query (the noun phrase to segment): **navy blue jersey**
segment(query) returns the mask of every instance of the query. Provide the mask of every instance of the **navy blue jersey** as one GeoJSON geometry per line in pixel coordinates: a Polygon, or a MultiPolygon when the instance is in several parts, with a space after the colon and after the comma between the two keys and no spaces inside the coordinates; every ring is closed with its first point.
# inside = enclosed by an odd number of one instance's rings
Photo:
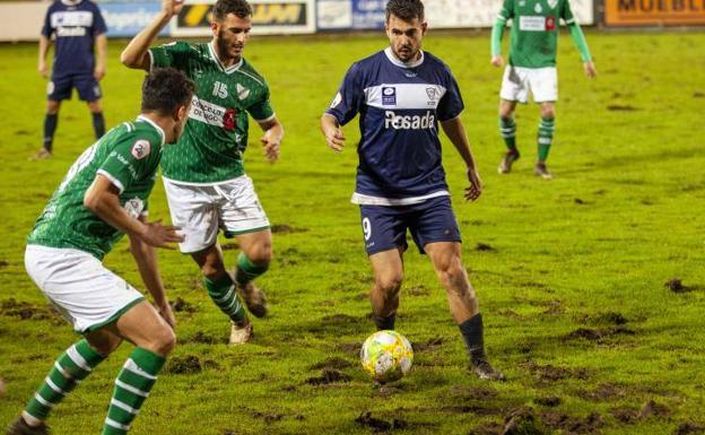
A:
{"type": "Polygon", "coordinates": [[[418,61],[407,64],[401,62],[394,55],[390,47],[352,65],[345,77],[339,91],[327,112],[338,120],[340,125],[345,125],[358,114],[361,140],[358,146],[359,164],[357,169],[356,188],[352,201],[358,204],[391,205],[402,205],[418,203],[437,196],[449,195],[441,160],[441,146],[438,136],[439,122],[450,120],[458,116],[464,107],[457,83],[449,69],[441,60],[429,53],[423,53],[418,61]]]}
{"type": "Polygon", "coordinates": [[[92,73],[94,68],[94,44],[96,36],[105,33],[107,29],[103,18],[97,5],[90,0],[82,0],[75,2],[56,0],[48,8],[41,34],[48,38],[55,36],[55,52],[53,66],[53,76],[61,76],[69,74],[92,73]]]}

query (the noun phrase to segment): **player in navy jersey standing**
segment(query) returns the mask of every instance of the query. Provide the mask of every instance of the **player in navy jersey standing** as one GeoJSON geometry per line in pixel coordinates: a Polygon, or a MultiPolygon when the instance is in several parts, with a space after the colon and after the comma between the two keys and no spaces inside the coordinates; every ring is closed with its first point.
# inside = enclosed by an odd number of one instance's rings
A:
{"type": "Polygon", "coordinates": [[[390,47],[352,65],[330,107],[321,118],[321,128],[329,147],[336,151],[343,150],[346,141],[341,128],[359,114],[361,137],[358,147],[359,163],[352,202],[360,205],[363,234],[366,248],[375,276],[375,281],[370,294],[377,330],[393,329],[399,302],[399,293],[403,276],[403,254],[406,249],[406,232],[408,228],[420,251],[428,255],[439,278],[446,289],[451,312],[460,329],[469,353],[471,370],[481,378],[499,380],[504,376],[488,363],[483,344],[483,324],[476,296],[461,260],[461,236],[452,208],[441,160],[441,146],[438,136],[439,123],[465,162],[469,184],[465,191],[465,200],[475,200],[481,195],[482,185],[460,116],[464,106],[456,81],[447,66],[439,58],[421,50],[421,43],[427,29],[421,0],[390,0],[386,7],[386,32],[390,42],[390,47]]]}
{"type": "Polygon", "coordinates": [[[47,102],[44,129],[43,147],[37,152],[35,158],[42,159],[51,157],[54,133],[56,129],[61,101],[71,98],[72,89],[76,87],[80,99],[87,102],[92,118],[93,126],[96,138],[100,138],[105,132],[105,123],[101,103],[101,91],[98,83],[104,76],[106,72],[107,40],[106,35],[107,28],[98,6],[90,0],[56,0],[49,6],[41,33],[39,44],[38,71],[45,79],[49,75],[46,59],[53,36],[56,47],[50,80],[47,87],[47,102]]]}

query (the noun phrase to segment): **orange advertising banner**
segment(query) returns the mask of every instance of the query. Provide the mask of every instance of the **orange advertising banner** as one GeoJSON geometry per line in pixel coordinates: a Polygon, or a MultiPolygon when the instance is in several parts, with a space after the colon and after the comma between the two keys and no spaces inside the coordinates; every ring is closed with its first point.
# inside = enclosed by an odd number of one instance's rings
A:
{"type": "Polygon", "coordinates": [[[605,0],[604,7],[604,21],[609,26],[643,26],[666,25],[705,25],[705,0],[605,0]]]}

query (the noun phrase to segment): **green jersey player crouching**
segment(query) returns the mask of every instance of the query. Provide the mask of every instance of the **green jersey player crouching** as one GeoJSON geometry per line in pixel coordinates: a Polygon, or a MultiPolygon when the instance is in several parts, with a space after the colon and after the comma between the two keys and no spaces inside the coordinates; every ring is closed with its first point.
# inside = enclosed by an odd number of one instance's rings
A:
{"type": "Polygon", "coordinates": [[[517,102],[526,103],[530,91],[535,103],[540,104],[540,120],[537,137],[538,155],[534,171],[536,175],[546,179],[553,178],[546,164],[553,138],[555,127],[555,103],[558,97],[557,83],[556,56],[559,20],[564,20],[569,29],[573,40],[580,52],[585,73],[591,79],[597,74],[582,31],[571,10],[569,0],[504,0],[503,6],[498,15],[492,30],[491,45],[491,64],[499,68],[505,63],[501,55],[501,40],[504,28],[508,20],[512,20],[509,60],[504,72],[500,93],[499,120],[500,133],[506,143],[507,151],[498,168],[500,174],[510,173],[513,164],[520,156],[516,143],[516,124],[513,116],[517,102]]]}
{"type": "Polygon", "coordinates": [[[38,219],[26,242],[25,265],[27,272],[48,299],[84,338],[70,346],[54,363],[52,368],[17,420],[8,428],[8,434],[48,434],[45,422],[51,410],[125,340],[136,345],[117,377],[102,434],[125,434],[156,381],[166,357],[175,345],[174,318],[160,277],[155,247],[164,247],[182,240],[176,228],[146,221],[148,199],[153,187],[163,147],[175,142],[182,133],[195,85],[178,70],[156,69],[144,79],[141,114],[133,121],[120,124],[83,152],[70,169],[38,219]],[[121,278],[103,266],[102,259],[125,233],[129,236],[133,256],[145,285],[154,299],[154,305],[147,302],[142,294],[121,278]]]}
{"type": "Polygon", "coordinates": [[[190,255],[200,269],[209,297],[232,322],[230,344],[244,344],[252,336],[252,326],[239,299],[239,294],[250,312],[257,317],[265,317],[267,309],[264,293],[254,285],[254,280],[266,272],[272,258],[272,238],[269,221],[255,191],[252,180],[244,173],[243,157],[248,143],[248,116],[252,117],[264,132],[261,140],[267,158],[273,162],[278,158],[283,129],[272,108],[269,99],[269,87],[264,79],[243,56],[252,26],[252,7],[244,0],[217,0],[212,8],[211,41],[206,43],[176,42],[149,48],[159,32],[182,9],[183,2],[176,0],[162,0],[162,11],[137,35],[132,39],[121,55],[121,62],[128,67],[149,70],[154,67],[173,67],[179,69],[196,82],[197,88],[184,134],[174,148],[165,151],[161,166],[172,222],[182,229],[185,239],[179,246],[182,253],[190,255]],[[217,239],[220,229],[228,237],[235,237],[241,250],[233,276],[226,270],[224,256],[217,239]]]}

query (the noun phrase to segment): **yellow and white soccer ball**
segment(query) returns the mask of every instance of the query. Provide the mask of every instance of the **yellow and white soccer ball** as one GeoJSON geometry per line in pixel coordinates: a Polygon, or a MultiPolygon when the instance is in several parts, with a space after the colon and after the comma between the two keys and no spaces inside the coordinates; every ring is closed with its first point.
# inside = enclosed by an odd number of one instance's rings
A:
{"type": "Polygon", "coordinates": [[[409,341],[402,335],[392,330],[382,330],[374,333],[366,339],[361,349],[360,354],[361,362],[366,372],[372,376],[374,380],[380,383],[392,382],[400,379],[410,371],[413,360],[413,350],[409,341]]]}

